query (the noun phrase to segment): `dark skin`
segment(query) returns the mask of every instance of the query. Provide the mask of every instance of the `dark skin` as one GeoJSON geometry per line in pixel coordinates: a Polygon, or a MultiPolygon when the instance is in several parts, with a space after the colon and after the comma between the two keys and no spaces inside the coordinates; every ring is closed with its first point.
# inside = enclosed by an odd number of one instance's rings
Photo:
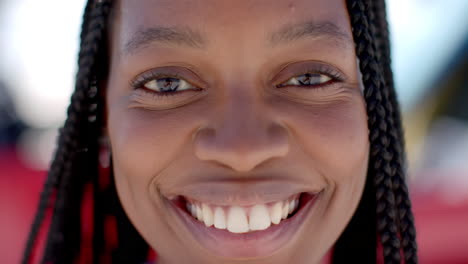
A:
{"type": "Polygon", "coordinates": [[[172,0],[120,0],[114,7],[110,37],[110,69],[106,91],[107,133],[110,139],[117,190],[122,204],[131,221],[145,239],[158,253],[160,263],[319,263],[340,235],[356,209],[363,190],[366,175],[369,150],[367,120],[349,19],[344,1],[334,0],[254,0],[212,0],[194,1],[172,0]],[[316,193],[317,200],[304,215],[304,220],[292,228],[288,237],[281,242],[251,243],[249,250],[229,244],[223,249],[222,240],[216,242],[203,240],[186,225],[174,208],[174,198],[181,196],[214,204],[256,204],[277,199],[294,191],[316,193]],[[215,194],[211,190],[222,190],[215,194]]]}

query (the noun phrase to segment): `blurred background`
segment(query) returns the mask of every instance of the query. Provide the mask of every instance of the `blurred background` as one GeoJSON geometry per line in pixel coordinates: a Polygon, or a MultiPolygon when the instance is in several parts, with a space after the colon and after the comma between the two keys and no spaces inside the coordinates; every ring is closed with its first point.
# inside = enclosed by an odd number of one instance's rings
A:
{"type": "MultiPolygon", "coordinates": [[[[421,263],[446,263],[455,264],[468,263],[468,0],[387,0],[392,46],[393,63],[396,85],[403,110],[409,160],[410,188],[416,221],[421,263]]],[[[65,1],[61,0],[0,0],[0,263],[18,263],[35,209],[38,197],[55,144],[56,130],[63,122],[73,85],[78,47],[79,29],[84,0],[65,1]]]]}

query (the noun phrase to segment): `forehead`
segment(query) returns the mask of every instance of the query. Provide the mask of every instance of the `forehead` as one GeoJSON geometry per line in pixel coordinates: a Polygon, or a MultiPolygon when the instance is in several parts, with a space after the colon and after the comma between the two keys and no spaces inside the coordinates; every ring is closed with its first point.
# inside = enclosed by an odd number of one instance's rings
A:
{"type": "Polygon", "coordinates": [[[245,25],[273,20],[290,21],[304,17],[331,18],[329,19],[344,18],[342,12],[345,7],[345,1],[341,0],[234,0],[164,0],[141,0],[137,1],[129,0],[118,0],[122,15],[130,15],[135,23],[144,24],[148,22],[156,21],[180,24],[185,24],[186,21],[196,21],[209,24],[213,22],[220,23],[219,26],[231,25],[233,22],[239,25],[245,25]],[[138,14],[141,16],[133,16],[138,14]]]}
{"type": "MultiPolygon", "coordinates": [[[[310,30],[315,28],[314,33],[333,33],[339,39],[340,35],[345,39],[352,40],[347,10],[344,0],[208,0],[140,0],[136,1],[130,0],[120,0],[114,10],[113,31],[119,34],[114,34],[113,43],[117,41],[122,50],[129,47],[135,39],[137,34],[151,28],[178,29],[177,33],[183,32],[183,34],[169,36],[187,42],[192,42],[193,46],[212,45],[223,42],[235,43],[241,40],[258,41],[260,46],[286,38],[295,32],[303,30],[308,25],[310,30]],[[281,38],[277,38],[281,32],[281,38]]],[[[161,31],[156,32],[161,36],[161,31]]],[[[162,33],[167,35],[168,31],[162,33]]]]}

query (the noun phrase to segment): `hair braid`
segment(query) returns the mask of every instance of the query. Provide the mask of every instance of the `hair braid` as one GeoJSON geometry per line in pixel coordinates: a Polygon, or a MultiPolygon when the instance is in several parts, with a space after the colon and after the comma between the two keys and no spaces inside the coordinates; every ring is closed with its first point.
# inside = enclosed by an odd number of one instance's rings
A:
{"type": "Polygon", "coordinates": [[[395,199],[392,184],[392,180],[397,171],[394,166],[395,160],[399,160],[398,154],[391,150],[392,128],[394,124],[392,114],[393,110],[393,106],[388,99],[388,87],[384,86],[382,73],[377,61],[376,50],[375,44],[372,37],[369,23],[370,5],[369,1],[348,1],[348,10],[350,12],[354,38],[356,43],[356,51],[357,55],[360,60],[360,68],[365,89],[365,96],[367,104],[368,122],[370,133],[369,138],[371,144],[369,174],[374,177],[376,191],[377,207],[377,226],[383,247],[384,251],[384,259],[385,263],[400,263],[400,242],[398,236],[396,217],[395,199]]]}
{"type": "MultiPolygon", "coordinates": [[[[406,162],[406,156],[404,144],[403,130],[402,126],[400,109],[394,85],[393,74],[391,67],[391,61],[390,46],[388,25],[386,17],[386,9],[385,0],[378,0],[370,2],[371,9],[370,15],[372,23],[370,25],[371,32],[376,46],[378,62],[384,77],[383,79],[385,87],[387,87],[386,91],[388,94],[389,101],[392,106],[392,117],[395,122],[393,127],[396,131],[397,141],[392,144],[399,155],[398,156],[401,160],[402,167],[406,162]]],[[[402,171],[406,171],[404,166],[402,171]]]]}
{"type": "Polygon", "coordinates": [[[84,10],[82,17],[81,31],[80,34],[80,43],[82,43],[86,35],[88,30],[87,31],[89,20],[89,14],[92,12],[90,12],[93,6],[93,1],[87,1],[85,5],[84,10]]]}
{"type": "MultiPolygon", "coordinates": [[[[62,263],[71,262],[78,252],[80,239],[79,235],[80,227],[80,206],[85,180],[83,176],[89,173],[83,173],[86,165],[91,166],[82,160],[92,161],[97,158],[95,147],[91,142],[96,142],[97,138],[91,138],[85,134],[93,129],[89,119],[91,100],[90,95],[92,95],[91,85],[96,77],[94,71],[96,67],[100,43],[103,39],[106,22],[106,17],[109,12],[109,3],[105,1],[99,1],[91,9],[91,3],[86,4],[90,15],[82,22],[86,33],[82,34],[82,42],[80,50],[78,63],[79,67],[74,95],[72,97],[65,129],[63,145],[69,154],[64,162],[65,168],[62,172],[64,179],[58,190],[58,198],[54,214],[53,224],[49,233],[48,242],[43,262],[62,263]],[[79,152],[82,146],[85,153],[80,157],[79,152]]],[[[89,174],[96,174],[97,169],[94,165],[89,174]]]]}
{"type": "MultiPolygon", "coordinates": [[[[83,30],[88,32],[82,34],[82,43],[79,58],[79,67],[75,91],[71,98],[71,103],[67,111],[68,116],[64,126],[60,131],[58,142],[58,148],[55,154],[40,200],[37,213],[27,243],[23,263],[29,263],[34,246],[45,215],[45,211],[52,205],[54,209],[52,223],[47,241],[47,246],[43,261],[52,260],[52,255],[56,255],[62,250],[51,252],[55,247],[61,245],[61,241],[66,237],[64,233],[69,231],[76,234],[72,237],[77,237],[76,231],[80,228],[63,228],[65,224],[69,227],[69,221],[64,221],[65,216],[71,216],[67,212],[79,215],[79,211],[70,207],[69,200],[80,201],[82,191],[80,186],[72,185],[72,179],[75,184],[80,182],[80,177],[71,176],[76,174],[73,164],[77,157],[77,153],[81,151],[88,151],[84,147],[83,133],[90,129],[87,125],[88,121],[89,100],[88,96],[90,84],[93,77],[93,70],[98,52],[98,43],[102,38],[102,33],[109,7],[105,2],[96,3],[93,9],[90,0],[86,7],[87,10],[92,10],[89,16],[84,14],[83,30]],[[57,198],[54,204],[50,204],[51,194],[57,190],[57,198]]],[[[60,259],[60,256],[54,256],[53,259],[60,259]]],[[[80,219],[75,217],[75,222],[80,219]]],[[[64,252],[63,256],[69,252],[64,252]]]]}
{"type": "MultiPolygon", "coordinates": [[[[411,208],[411,204],[405,179],[405,174],[399,172],[405,172],[405,167],[406,159],[404,149],[404,145],[403,129],[400,122],[395,122],[395,128],[397,132],[397,136],[398,142],[396,142],[395,147],[399,148],[400,166],[403,166],[403,169],[398,171],[393,183],[393,188],[395,193],[402,240],[402,246],[406,263],[418,263],[417,256],[416,233],[414,225],[414,217],[411,208]]],[[[390,67],[391,63],[390,43],[389,38],[388,25],[386,17],[386,5],[384,0],[375,1],[374,13],[376,18],[376,24],[378,28],[375,32],[375,36],[380,42],[379,48],[382,55],[381,59],[382,63],[383,72],[389,88],[389,94],[390,100],[395,107],[393,116],[395,120],[401,120],[401,113],[397,101],[397,96],[394,87],[393,75],[390,67]]]]}
{"type": "Polygon", "coordinates": [[[45,217],[46,211],[51,205],[52,201],[51,198],[54,188],[57,183],[58,179],[60,173],[58,164],[59,164],[63,161],[58,157],[63,157],[57,150],[54,161],[52,164],[50,169],[39,199],[39,203],[37,211],[34,218],[33,223],[31,227],[29,236],[26,243],[25,252],[22,261],[23,264],[28,264],[31,260],[31,256],[35,246],[38,234],[42,226],[43,221],[45,217]]]}
{"type": "MultiPolygon", "coordinates": [[[[78,143],[71,138],[73,138],[72,134],[79,130],[77,130],[78,117],[77,113],[81,110],[78,103],[74,103],[69,106],[67,111],[68,117],[64,125],[64,127],[59,130],[59,135],[57,143],[58,148],[55,153],[51,166],[40,197],[38,207],[31,229],[27,242],[24,256],[23,257],[22,263],[29,263],[31,260],[31,255],[35,245],[40,228],[41,229],[43,221],[45,217],[46,210],[52,206],[57,205],[57,201],[52,201],[52,194],[56,191],[58,186],[62,183],[63,173],[68,170],[65,169],[67,161],[72,159],[73,152],[77,150],[78,143]],[[77,105],[79,109],[75,109],[77,105]]],[[[71,101],[83,101],[84,97],[82,91],[79,90],[73,94],[71,101]]],[[[56,196],[60,198],[60,192],[58,192],[56,196]]]]}
{"type": "Polygon", "coordinates": [[[406,162],[404,136],[401,119],[401,114],[394,86],[393,74],[391,68],[391,56],[388,26],[386,15],[386,5],[384,0],[373,1],[373,6],[372,11],[374,18],[373,28],[374,38],[377,42],[377,48],[381,55],[380,60],[382,69],[388,89],[389,100],[393,107],[393,118],[394,122],[393,127],[395,130],[394,141],[391,145],[398,154],[399,160],[397,166],[396,174],[393,180],[393,189],[395,194],[397,213],[402,241],[402,246],[406,263],[417,263],[417,256],[416,233],[414,225],[414,218],[411,209],[411,204],[405,179],[406,171],[406,162]]]}
{"type": "MultiPolygon", "coordinates": [[[[23,257],[22,263],[28,263],[30,260],[32,251],[33,251],[39,231],[41,227],[45,216],[46,210],[52,206],[54,206],[51,197],[54,192],[61,183],[62,181],[62,175],[64,171],[64,167],[68,160],[70,160],[73,153],[77,148],[77,142],[71,140],[72,136],[71,134],[78,130],[76,128],[79,115],[75,114],[77,103],[70,105],[67,111],[68,113],[68,117],[63,128],[60,129],[57,145],[59,146],[55,154],[45,183],[41,195],[38,208],[27,242],[24,256],[23,257]]],[[[83,100],[84,98],[82,91],[78,91],[73,94],[71,101],[83,100]]],[[[57,192],[57,197],[61,197],[60,196],[57,192]]]]}

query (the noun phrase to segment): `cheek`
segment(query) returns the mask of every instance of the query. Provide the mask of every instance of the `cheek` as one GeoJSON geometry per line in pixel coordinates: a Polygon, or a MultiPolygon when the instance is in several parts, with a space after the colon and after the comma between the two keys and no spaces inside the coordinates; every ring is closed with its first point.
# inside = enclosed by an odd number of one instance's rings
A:
{"type": "Polygon", "coordinates": [[[182,151],[184,143],[190,139],[190,135],[196,125],[196,120],[180,112],[170,113],[161,113],[154,111],[150,111],[133,109],[114,116],[110,115],[109,126],[109,133],[114,161],[119,165],[119,168],[126,172],[125,174],[130,175],[150,177],[156,177],[159,172],[169,165],[170,161],[182,151]]]}
{"type": "MultiPolygon", "coordinates": [[[[332,246],[353,215],[361,198],[367,173],[369,149],[367,118],[363,99],[357,98],[348,102],[326,107],[316,107],[304,109],[289,109],[288,114],[289,126],[294,134],[295,142],[308,162],[309,170],[319,175],[327,185],[321,201],[314,218],[309,221],[310,232],[316,234],[315,240],[322,241],[323,252],[332,246]]],[[[304,244],[310,244],[311,241],[303,241],[304,244]]],[[[309,249],[304,248],[305,252],[309,249]]]]}
{"type": "Polygon", "coordinates": [[[351,101],[323,107],[317,107],[301,109],[296,110],[295,113],[288,111],[291,115],[290,120],[290,125],[304,154],[309,157],[312,166],[320,173],[334,182],[346,181],[354,177],[356,177],[349,172],[358,170],[360,171],[367,166],[367,158],[369,149],[367,119],[363,100],[357,98],[351,101]]]}
{"type": "Polygon", "coordinates": [[[343,205],[344,211],[351,213],[353,209],[357,204],[360,198],[363,188],[367,172],[369,149],[367,118],[363,102],[359,99],[358,101],[339,105],[339,106],[321,110],[314,115],[309,122],[301,121],[303,133],[298,137],[304,138],[303,145],[305,151],[312,161],[314,167],[325,179],[328,183],[332,195],[340,205],[343,205]]]}
{"type": "Polygon", "coordinates": [[[190,135],[196,125],[196,118],[186,112],[178,111],[172,111],[168,113],[116,107],[109,108],[108,131],[112,149],[114,176],[120,201],[130,219],[145,239],[158,248],[169,250],[178,246],[167,240],[165,246],[156,243],[154,234],[167,237],[174,237],[168,228],[167,215],[164,213],[167,209],[157,190],[164,179],[160,175],[164,174],[165,170],[176,157],[185,155],[187,140],[191,139],[190,135]]]}

